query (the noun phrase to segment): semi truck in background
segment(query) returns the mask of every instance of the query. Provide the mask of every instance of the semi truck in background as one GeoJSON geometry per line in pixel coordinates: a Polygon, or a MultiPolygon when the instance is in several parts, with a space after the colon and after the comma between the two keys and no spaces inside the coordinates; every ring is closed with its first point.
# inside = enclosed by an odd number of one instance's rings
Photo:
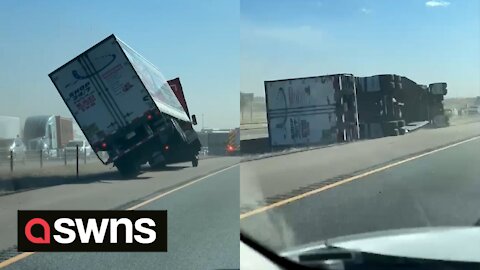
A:
{"type": "Polygon", "coordinates": [[[15,138],[20,135],[20,118],[18,117],[6,116],[0,116],[0,139],[10,139],[15,138]]]}
{"type": "Polygon", "coordinates": [[[266,104],[269,138],[271,147],[300,146],[314,144],[324,144],[349,141],[358,139],[359,133],[355,83],[355,77],[350,74],[330,75],[271,81],[265,81],[266,104]]]}
{"type": "Polygon", "coordinates": [[[0,163],[6,162],[10,160],[10,156],[12,153],[15,160],[21,160],[25,161],[25,147],[23,143],[20,138],[20,117],[4,116],[0,116],[0,163]]]}
{"type": "Polygon", "coordinates": [[[436,83],[431,83],[428,88],[429,90],[429,116],[432,120],[433,125],[437,127],[444,127],[449,125],[449,115],[445,112],[444,103],[443,105],[444,96],[448,93],[447,86],[447,82],[440,82],[436,83]]]}
{"type": "Polygon", "coordinates": [[[235,128],[233,129],[202,129],[199,134],[199,137],[203,146],[207,149],[204,150],[208,151],[208,155],[213,156],[231,156],[240,154],[240,128],[235,128]]]}
{"type": "Polygon", "coordinates": [[[34,151],[42,150],[46,157],[61,157],[63,149],[69,141],[73,140],[73,122],[71,118],[67,118],[56,115],[41,115],[39,116],[31,116],[26,119],[24,124],[23,137],[27,150],[34,151]]]}
{"type": "Polygon", "coordinates": [[[335,143],[363,139],[402,135],[423,125],[429,124],[434,127],[448,126],[448,118],[445,114],[443,106],[443,99],[447,92],[447,83],[433,83],[428,86],[419,85],[405,77],[394,74],[384,74],[367,77],[355,77],[350,74],[330,75],[271,81],[265,81],[265,89],[269,138],[271,148],[335,143]]]}
{"type": "Polygon", "coordinates": [[[228,138],[226,149],[227,151],[227,155],[240,155],[240,128],[235,128],[229,131],[228,138]]]}
{"type": "MultiPolygon", "coordinates": [[[[113,35],[111,35],[48,75],[50,78],[90,144],[94,152],[104,164],[113,163],[122,175],[131,176],[138,174],[141,165],[147,163],[154,167],[177,162],[191,161],[195,168],[198,164],[198,153],[201,147],[198,137],[192,126],[196,124],[195,115],[189,116],[167,81],[156,67],[123,42],[113,35]]],[[[178,79],[179,90],[184,95],[178,79]]]]}

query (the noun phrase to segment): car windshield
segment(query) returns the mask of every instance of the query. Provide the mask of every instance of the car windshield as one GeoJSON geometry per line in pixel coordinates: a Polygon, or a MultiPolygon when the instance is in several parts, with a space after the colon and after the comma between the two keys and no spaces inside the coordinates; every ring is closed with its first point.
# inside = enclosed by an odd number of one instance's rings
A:
{"type": "Polygon", "coordinates": [[[480,172],[477,159],[480,148],[480,24],[479,19],[480,5],[479,1],[278,1],[243,0],[241,4],[241,92],[240,96],[241,140],[243,159],[241,165],[240,215],[242,232],[278,253],[335,238],[409,228],[433,228],[441,226],[473,226],[480,217],[480,172]]]}

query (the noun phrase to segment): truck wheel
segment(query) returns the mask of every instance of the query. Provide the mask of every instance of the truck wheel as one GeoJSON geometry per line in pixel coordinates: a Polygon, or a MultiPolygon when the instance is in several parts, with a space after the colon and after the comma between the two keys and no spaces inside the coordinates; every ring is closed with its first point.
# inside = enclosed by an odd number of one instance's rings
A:
{"type": "Polygon", "coordinates": [[[134,177],[138,175],[140,171],[140,167],[139,164],[128,159],[126,160],[122,160],[116,163],[115,164],[119,172],[122,176],[127,178],[134,177]]]}
{"type": "Polygon", "coordinates": [[[398,130],[398,122],[396,121],[388,121],[383,123],[383,130],[386,136],[396,136],[396,134],[395,130],[399,131],[398,130]]]}
{"type": "Polygon", "coordinates": [[[194,158],[192,160],[192,166],[194,167],[198,167],[199,159],[198,161],[198,156],[194,156],[194,158]]]}
{"type": "Polygon", "coordinates": [[[398,128],[398,121],[387,121],[389,122],[385,122],[385,127],[386,125],[387,129],[393,129],[398,128]]]}
{"type": "Polygon", "coordinates": [[[393,135],[395,136],[399,136],[400,134],[400,132],[398,128],[394,129],[393,135]]]}
{"type": "Polygon", "coordinates": [[[165,168],[166,166],[167,165],[163,162],[161,162],[156,164],[152,164],[148,163],[150,164],[150,168],[153,170],[161,170],[165,168]]]}

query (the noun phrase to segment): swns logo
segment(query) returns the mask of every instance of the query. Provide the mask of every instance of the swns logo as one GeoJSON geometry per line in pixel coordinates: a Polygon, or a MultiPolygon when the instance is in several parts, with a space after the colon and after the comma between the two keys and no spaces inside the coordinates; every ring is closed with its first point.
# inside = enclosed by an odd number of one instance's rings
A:
{"type": "Polygon", "coordinates": [[[18,210],[18,250],[24,252],[40,251],[45,252],[100,251],[144,251],[167,252],[167,211],[24,211],[18,210]]]}

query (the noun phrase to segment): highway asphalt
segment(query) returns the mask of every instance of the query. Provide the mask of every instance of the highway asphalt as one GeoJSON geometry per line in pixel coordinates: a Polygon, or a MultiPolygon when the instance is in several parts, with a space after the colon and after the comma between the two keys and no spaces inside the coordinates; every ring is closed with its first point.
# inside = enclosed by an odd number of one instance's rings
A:
{"type": "Polygon", "coordinates": [[[277,197],[284,197],[291,193],[296,193],[327,181],[335,181],[336,179],[350,176],[384,163],[403,158],[419,152],[426,151],[469,138],[480,135],[480,122],[445,128],[419,130],[407,135],[381,138],[370,140],[365,140],[306,151],[288,152],[279,154],[275,153],[270,157],[250,161],[241,163],[241,212],[248,211],[270,202],[277,197]]]}
{"type": "MultiPolygon", "coordinates": [[[[336,185],[341,178],[335,179],[326,185],[303,189],[298,189],[293,193],[287,193],[283,196],[276,195],[277,207],[264,208],[258,212],[244,211],[241,221],[241,230],[275,250],[280,251],[300,245],[335,237],[373,231],[414,227],[437,226],[473,226],[480,218],[480,155],[480,137],[439,151],[435,151],[420,157],[410,156],[411,160],[392,166],[383,163],[383,169],[375,171],[363,171],[364,177],[355,177],[355,173],[349,176],[353,180],[336,185]],[[301,195],[313,190],[319,191],[307,196],[301,195]],[[289,198],[293,198],[287,203],[279,203],[289,198]]],[[[282,188],[277,188],[283,181],[300,182],[304,176],[322,183],[321,170],[335,171],[338,166],[351,167],[347,160],[344,163],[330,164],[326,167],[309,167],[297,165],[297,170],[278,162],[280,170],[291,169],[290,174],[279,174],[278,169],[270,171],[264,166],[264,170],[245,172],[245,167],[241,167],[241,182],[244,186],[244,177],[257,178],[258,185],[248,190],[252,195],[255,187],[259,189],[256,195],[267,194],[269,189],[281,192],[282,188]],[[289,176],[296,174],[300,176],[298,180],[289,176]],[[270,180],[262,183],[262,179],[270,180]],[[267,183],[274,183],[276,179],[277,185],[267,183]]],[[[312,158],[313,156],[291,155],[290,164],[303,164],[302,157],[312,158]]],[[[366,154],[351,152],[351,156],[358,154],[358,163],[375,158],[366,154]]],[[[246,188],[242,186],[241,203],[247,203],[248,196],[246,188]]],[[[330,157],[317,155],[317,160],[307,165],[313,166],[330,157]]],[[[387,148],[382,151],[394,152],[396,148],[387,148]]],[[[269,162],[282,161],[272,157],[269,162]]],[[[248,168],[252,169],[256,160],[248,168]]],[[[315,155],[314,151],[310,151],[310,155],[315,155]]],[[[255,208],[262,209],[262,205],[255,208]]]]}
{"type": "Polygon", "coordinates": [[[239,268],[239,207],[239,175],[238,158],[229,157],[202,160],[199,167],[193,168],[188,164],[180,164],[163,171],[147,171],[135,179],[126,180],[112,179],[83,184],[69,184],[18,193],[0,197],[0,249],[6,250],[16,244],[16,209],[55,209],[60,210],[69,209],[74,210],[87,209],[127,209],[158,195],[177,188],[174,192],[142,206],[138,210],[166,209],[168,213],[168,253],[36,253],[6,267],[6,269],[230,269],[239,268]],[[187,182],[191,184],[182,188],[187,182]],[[197,179],[201,181],[191,183],[197,179]]]}

